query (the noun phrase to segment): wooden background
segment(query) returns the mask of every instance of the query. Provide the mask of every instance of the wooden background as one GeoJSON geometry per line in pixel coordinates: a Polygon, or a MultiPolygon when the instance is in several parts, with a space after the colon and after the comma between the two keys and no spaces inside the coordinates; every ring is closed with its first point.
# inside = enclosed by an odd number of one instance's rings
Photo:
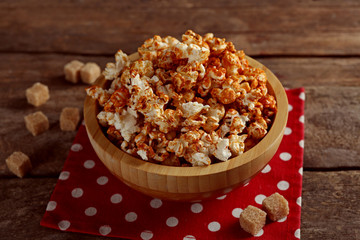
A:
{"type": "Polygon", "coordinates": [[[188,28],[202,34],[210,32],[234,42],[235,46],[261,62],[273,71],[287,88],[306,87],[304,175],[303,184],[301,231],[302,239],[360,239],[360,55],[360,1],[354,0],[335,1],[330,0],[268,1],[257,0],[249,1],[204,0],[192,1],[138,0],[124,1],[80,0],[74,1],[6,0],[0,2],[0,238],[15,239],[107,239],[94,236],[56,231],[38,226],[76,132],[60,132],[58,119],[62,108],[66,106],[82,107],[85,94],[85,85],[74,85],[64,81],[63,65],[73,59],[98,62],[103,69],[107,61],[113,61],[113,55],[119,48],[128,53],[135,52],[144,40],[156,34],[180,37],[188,28]],[[5,165],[5,160],[14,150],[21,150],[30,156],[34,168],[27,178],[19,179],[10,174],[5,165]],[[23,116],[40,109],[49,117],[50,131],[34,138],[25,128],[23,116]],[[37,109],[27,104],[24,90],[39,80],[50,87],[51,98],[47,103],[37,109]]]}

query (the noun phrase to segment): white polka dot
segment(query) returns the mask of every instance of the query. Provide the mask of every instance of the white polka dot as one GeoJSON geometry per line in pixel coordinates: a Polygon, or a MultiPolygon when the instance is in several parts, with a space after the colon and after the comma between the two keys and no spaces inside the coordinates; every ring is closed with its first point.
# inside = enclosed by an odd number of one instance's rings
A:
{"type": "Polygon", "coordinates": [[[58,225],[59,229],[63,231],[67,230],[70,226],[70,222],[66,220],[63,220],[59,222],[58,225]]]}
{"type": "Polygon", "coordinates": [[[46,211],[52,211],[56,209],[57,203],[54,201],[49,201],[46,208],[46,211]]]}
{"type": "Polygon", "coordinates": [[[212,222],[208,224],[208,228],[211,232],[215,232],[220,230],[221,226],[218,222],[214,221],[215,222],[212,222]]]}
{"type": "Polygon", "coordinates": [[[285,191],[286,190],[289,188],[289,183],[286,181],[281,181],[279,182],[278,182],[277,186],[279,190],[285,191]]]}
{"type": "Polygon", "coordinates": [[[299,142],[299,146],[302,148],[304,148],[304,140],[300,140],[299,142]]]}
{"type": "Polygon", "coordinates": [[[289,104],[288,105],[288,110],[289,112],[293,110],[293,106],[289,104]]]}
{"type": "Polygon", "coordinates": [[[267,173],[271,171],[271,169],[270,165],[267,164],[263,170],[260,172],[265,173],[267,173]]]}
{"type": "Polygon", "coordinates": [[[95,166],[95,162],[92,160],[88,160],[84,162],[84,167],[88,169],[90,169],[94,167],[95,166]]]}
{"type": "Polygon", "coordinates": [[[301,208],[302,201],[302,197],[301,196],[297,198],[296,202],[301,208]]]}
{"type": "Polygon", "coordinates": [[[69,178],[70,174],[70,172],[66,171],[62,171],[59,176],[59,179],[62,180],[67,180],[69,178]]]}
{"type": "Polygon", "coordinates": [[[83,148],[81,144],[74,144],[71,146],[71,150],[75,152],[78,152],[82,150],[83,148]]]}
{"type": "Polygon", "coordinates": [[[292,133],[292,129],[288,127],[286,127],[284,133],[284,135],[290,135],[292,133]]]}
{"type": "Polygon", "coordinates": [[[239,208],[235,208],[232,210],[232,214],[235,218],[239,218],[241,213],[242,213],[243,209],[239,208]]]}
{"type": "Polygon", "coordinates": [[[76,188],[72,190],[71,195],[75,198],[80,198],[83,194],[83,190],[80,188],[76,188]]]}
{"type": "Polygon", "coordinates": [[[255,237],[259,237],[263,235],[264,234],[264,230],[262,229],[255,235],[253,236],[255,237]]]}
{"type": "Polygon", "coordinates": [[[97,179],[97,183],[100,185],[104,185],[108,182],[108,178],[106,176],[102,176],[97,179]]]}
{"type": "Polygon", "coordinates": [[[294,235],[296,238],[300,239],[300,229],[297,229],[294,234],[294,235]]]}
{"type": "Polygon", "coordinates": [[[298,171],[300,175],[303,175],[303,167],[299,168],[299,171],[298,171]]]}
{"type": "Polygon", "coordinates": [[[130,212],[125,215],[125,220],[128,222],[133,222],[137,220],[137,214],[134,212],[130,212]]]}
{"type": "Polygon", "coordinates": [[[120,203],[122,200],[122,195],[120,194],[113,194],[110,199],[111,202],[115,204],[120,203]]]}
{"type": "Polygon", "coordinates": [[[300,115],[299,121],[302,123],[304,123],[305,119],[303,114],[301,117],[300,115]]]}
{"type": "Polygon", "coordinates": [[[178,225],[178,219],[175,217],[169,217],[166,221],[166,225],[170,227],[174,227],[178,225]]]}
{"type": "Polygon", "coordinates": [[[225,199],[227,195],[223,195],[223,196],[218,197],[215,199],[221,200],[225,199]]]}
{"type": "Polygon", "coordinates": [[[202,204],[198,203],[195,203],[191,205],[191,211],[194,213],[200,213],[203,209],[203,208],[202,204]]]}
{"type": "Polygon", "coordinates": [[[111,231],[112,230],[110,226],[108,225],[103,225],[105,226],[101,226],[99,229],[99,233],[104,236],[108,235],[111,231]]]}
{"type": "Polygon", "coordinates": [[[257,195],[255,198],[255,202],[261,205],[263,201],[266,197],[265,195],[261,194],[257,195]]]}
{"type": "Polygon", "coordinates": [[[246,183],[245,182],[244,187],[249,185],[250,181],[246,183]]]}
{"type": "Polygon", "coordinates": [[[187,235],[182,239],[185,240],[195,240],[197,239],[193,236],[191,235],[187,235]]]}
{"type": "Polygon", "coordinates": [[[143,231],[140,235],[140,237],[144,240],[149,240],[153,237],[153,233],[151,231],[147,230],[143,231]]]}
{"type": "Polygon", "coordinates": [[[299,95],[299,97],[301,100],[305,100],[305,93],[303,92],[302,91],[299,95]]]}
{"type": "Polygon", "coordinates": [[[85,215],[89,216],[93,216],[96,215],[97,211],[98,210],[94,207],[90,207],[85,210],[85,215]]]}
{"type": "Polygon", "coordinates": [[[160,199],[154,198],[156,199],[152,199],[150,202],[150,206],[153,208],[157,208],[156,209],[161,207],[162,205],[162,201],[160,199]]]}
{"type": "Polygon", "coordinates": [[[285,217],[283,218],[278,220],[277,222],[285,222],[287,219],[287,217],[285,217]]]}
{"type": "Polygon", "coordinates": [[[290,160],[292,156],[291,155],[290,153],[284,152],[280,154],[280,158],[281,160],[286,161],[290,160]]]}

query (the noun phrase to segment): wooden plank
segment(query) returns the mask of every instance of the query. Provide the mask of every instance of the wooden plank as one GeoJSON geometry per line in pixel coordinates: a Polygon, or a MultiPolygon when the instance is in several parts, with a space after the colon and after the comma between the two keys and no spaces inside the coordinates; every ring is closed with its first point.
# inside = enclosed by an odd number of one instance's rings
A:
{"type": "MultiPolygon", "coordinates": [[[[128,8],[149,8],[149,6],[156,8],[199,8],[222,7],[229,7],[227,8],[238,7],[247,8],[252,7],[283,6],[285,4],[289,6],[298,6],[305,7],[310,5],[313,7],[330,7],[334,8],[343,7],[355,7],[360,6],[360,3],[356,0],[345,0],[340,2],[331,0],[314,1],[312,0],[290,1],[286,0],[273,0],[265,1],[261,0],[245,1],[220,0],[216,1],[200,0],[195,1],[191,0],[185,0],[172,2],[168,1],[149,0],[145,1],[140,0],[124,1],[108,0],[99,4],[104,7],[114,7],[127,9],[128,8]]],[[[15,2],[11,0],[4,0],[0,2],[0,7],[16,7],[20,4],[24,7],[31,7],[35,5],[41,7],[58,6],[60,2],[63,6],[69,7],[74,5],[73,1],[53,0],[55,1],[21,0],[15,2]]],[[[87,0],[83,6],[93,6],[100,3],[98,0],[87,0]]]]}
{"type": "MultiPolygon", "coordinates": [[[[359,220],[360,209],[360,171],[324,172],[310,172],[304,171],[302,205],[302,216],[301,235],[302,239],[326,239],[330,240],[345,239],[360,239],[360,218],[359,220]]],[[[3,192],[0,196],[0,208],[3,212],[0,216],[0,236],[4,236],[8,239],[54,239],[58,240],[65,239],[106,239],[104,238],[81,234],[68,233],[42,227],[39,224],[41,218],[44,213],[52,191],[57,180],[53,178],[40,178],[38,179],[0,179],[0,188],[3,192]]]]}
{"type": "Polygon", "coordinates": [[[344,57],[340,58],[316,57],[271,57],[267,58],[255,58],[258,60],[272,71],[279,79],[285,87],[292,88],[304,87],[331,86],[360,86],[360,72],[357,70],[360,69],[360,58],[350,58],[344,57]]]}
{"type": "Polygon", "coordinates": [[[360,11],[359,4],[354,1],[335,3],[328,1],[322,4],[314,1],[305,1],[299,4],[273,1],[266,3],[259,1],[252,3],[240,1],[224,1],[209,3],[207,1],[170,3],[163,1],[112,1],[66,2],[60,1],[48,3],[33,0],[2,3],[0,10],[0,51],[7,52],[53,52],[99,54],[111,54],[119,48],[132,53],[146,39],[156,34],[180,37],[185,30],[192,29],[202,34],[208,32],[214,32],[216,36],[225,37],[231,41],[251,55],[356,55],[360,55],[360,28],[358,22],[360,11]]]}
{"type": "Polygon", "coordinates": [[[360,87],[306,87],[305,128],[305,140],[304,167],[310,168],[359,167],[360,145],[360,87]]]}
{"type": "Polygon", "coordinates": [[[302,214],[301,237],[303,239],[360,239],[360,220],[359,216],[360,212],[360,171],[343,171],[341,172],[304,172],[303,185],[302,208],[302,214]]]}
{"type": "MultiPolygon", "coordinates": [[[[76,132],[61,132],[58,121],[62,107],[71,106],[82,108],[86,85],[81,84],[75,85],[64,81],[63,72],[63,65],[73,59],[79,59],[85,62],[90,61],[98,62],[103,69],[107,61],[112,61],[113,57],[47,54],[0,54],[0,115],[5,117],[0,118],[0,125],[5,127],[0,128],[0,176],[12,176],[8,171],[5,165],[5,160],[13,151],[20,150],[29,155],[33,162],[34,168],[30,175],[35,176],[55,176],[60,172],[76,132]],[[23,117],[27,114],[41,109],[48,117],[50,122],[50,130],[34,138],[25,128],[23,117]],[[50,87],[51,99],[44,105],[36,108],[26,103],[25,90],[37,81],[42,82],[50,87]]],[[[259,60],[275,72],[286,87],[296,87],[305,86],[307,95],[305,116],[306,120],[304,168],[360,167],[358,159],[360,152],[360,147],[358,135],[360,118],[359,79],[360,58],[260,58],[259,60]]]]}

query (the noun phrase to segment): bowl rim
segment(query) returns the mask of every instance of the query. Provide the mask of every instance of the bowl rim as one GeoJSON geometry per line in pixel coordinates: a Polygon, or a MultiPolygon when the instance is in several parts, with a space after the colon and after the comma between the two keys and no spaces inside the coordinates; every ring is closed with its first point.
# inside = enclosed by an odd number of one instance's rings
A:
{"type": "MultiPolygon", "coordinates": [[[[276,143],[278,138],[282,138],[285,129],[288,116],[288,101],[286,93],[281,83],[275,75],[267,68],[262,64],[254,59],[246,55],[246,59],[249,61],[249,65],[253,67],[259,68],[265,71],[267,76],[269,90],[272,91],[277,103],[277,111],[272,126],[264,138],[252,148],[245,152],[224,162],[215,163],[208,166],[197,166],[187,167],[162,165],[145,161],[139,158],[133,156],[125,152],[113,144],[104,134],[96,117],[97,107],[97,102],[89,96],[86,97],[84,105],[84,119],[88,134],[94,139],[94,134],[100,134],[101,140],[106,141],[101,144],[107,146],[106,151],[113,153],[113,157],[120,161],[128,167],[133,169],[157,175],[172,177],[199,177],[222,173],[242,166],[248,163],[262,155],[276,143]],[[95,129],[87,127],[91,121],[96,121],[95,129]]],[[[102,74],[97,80],[95,85],[102,86],[106,81],[102,74]]],[[[137,52],[129,55],[130,60],[133,61],[139,58],[139,54],[137,52]]]]}

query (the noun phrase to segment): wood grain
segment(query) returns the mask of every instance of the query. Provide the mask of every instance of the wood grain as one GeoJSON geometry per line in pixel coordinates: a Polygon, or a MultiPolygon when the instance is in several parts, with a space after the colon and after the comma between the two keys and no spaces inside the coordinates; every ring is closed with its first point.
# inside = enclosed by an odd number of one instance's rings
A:
{"type": "Polygon", "coordinates": [[[52,52],[90,54],[111,54],[120,48],[130,53],[135,51],[142,42],[155,34],[179,36],[188,29],[192,29],[202,34],[210,32],[234,42],[237,47],[243,49],[251,55],[360,55],[360,28],[359,19],[360,11],[359,4],[352,0],[342,4],[327,1],[321,4],[315,1],[304,1],[299,4],[286,1],[276,1],[249,3],[241,1],[222,1],[210,3],[206,1],[188,1],[176,3],[168,3],[164,1],[74,1],[54,1],[50,3],[37,1],[27,1],[23,0],[14,2],[6,1],[0,5],[0,52],[52,52]]]}
{"type": "MultiPolygon", "coordinates": [[[[302,239],[324,239],[333,240],[344,239],[351,240],[360,238],[360,221],[358,217],[360,213],[360,188],[359,184],[360,178],[360,171],[320,172],[309,172],[305,171],[303,179],[302,214],[302,218],[301,235],[302,239]]],[[[86,239],[109,239],[100,237],[73,233],[68,233],[42,227],[39,224],[41,218],[44,213],[52,191],[56,182],[56,178],[40,178],[36,179],[0,179],[0,188],[3,192],[0,196],[0,208],[3,212],[0,216],[0,235],[10,239],[55,239],[59,240],[86,239]]]]}
{"type": "Polygon", "coordinates": [[[360,184],[360,171],[342,171],[338,172],[304,172],[303,186],[301,228],[301,239],[360,239],[360,184]]]}
{"type": "Polygon", "coordinates": [[[310,87],[306,88],[305,126],[305,141],[304,166],[308,168],[352,167],[356,166],[359,167],[360,145],[360,87],[323,87],[310,87]]]}
{"type": "MultiPolygon", "coordinates": [[[[5,127],[0,128],[0,176],[12,176],[5,167],[5,160],[13,151],[20,150],[29,155],[33,162],[34,168],[30,175],[35,176],[55,176],[60,172],[76,132],[61,132],[58,121],[62,107],[71,106],[82,108],[85,95],[83,84],[74,85],[65,81],[63,75],[63,65],[73,59],[78,59],[85,62],[90,61],[98,62],[103,69],[107,61],[113,61],[113,57],[90,56],[51,54],[0,54],[0,115],[5,117],[0,118],[0,125],[5,127]],[[40,109],[50,118],[50,130],[39,136],[34,137],[24,128],[23,116],[40,109]],[[25,97],[25,89],[38,81],[42,82],[50,87],[51,98],[46,104],[38,108],[27,105],[25,97]]],[[[344,166],[349,167],[360,167],[358,159],[360,152],[359,138],[355,133],[360,132],[359,100],[360,86],[360,58],[257,58],[275,73],[286,87],[296,87],[305,86],[306,92],[305,119],[306,117],[304,168],[332,168],[344,166]],[[349,116],[343,119],[339,116],[349,116]]]]}

